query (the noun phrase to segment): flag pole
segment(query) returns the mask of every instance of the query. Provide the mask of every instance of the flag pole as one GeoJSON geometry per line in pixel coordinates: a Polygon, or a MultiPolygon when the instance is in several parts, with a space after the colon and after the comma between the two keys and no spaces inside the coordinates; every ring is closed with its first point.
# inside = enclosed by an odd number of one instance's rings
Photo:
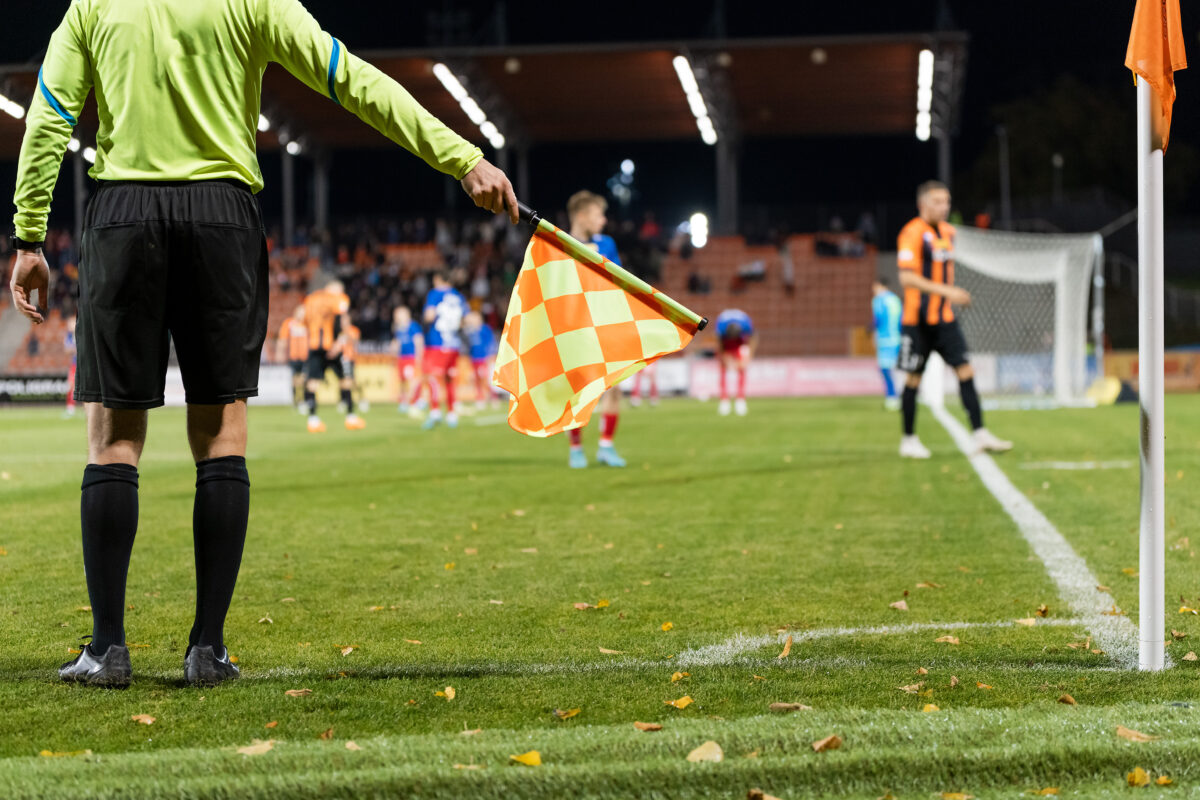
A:
{"type": "Polygon", "coordinates": [[[1153,672],[1165,667],[1165,522],[1164,407],[1163,187],[1163,145],[1154,132],[1154,115],[1159,112],[1159,99],[1153,87],[1143,78],[1137,81],[1139,314],[1139,329],[1140,475],[1139,629],[1140,633],[1139,668],[1153,672]]]}
{"type": "Polygon", "coordinates": [[[708,325],[708,320],[670,297],[656,290],[647,283],[618,265],[600,255],[592,248],[585,245],[540,216],[538,212],[518,201],[518,210],[521,221],[533,226],[537,232],[556,241],[574,259],[604,270],[622,287],[635,290],[645,296],[657,299],[667,314],[697,326],[697,330],[702,330],[708,325]]]}

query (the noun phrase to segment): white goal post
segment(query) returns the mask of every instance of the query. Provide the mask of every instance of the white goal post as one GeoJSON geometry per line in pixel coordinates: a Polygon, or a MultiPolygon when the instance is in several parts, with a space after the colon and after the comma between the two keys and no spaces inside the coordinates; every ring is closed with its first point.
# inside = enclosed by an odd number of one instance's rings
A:
{"type": "MultiPolygon", "coordinates": [[[[966,338],[978,388],[991,407],[1085,405],[1087,401],[1089,328],[1096,345],[1096,370],[1101,369],[1103,322],[1103,240],[1099,234],[1044,234],[995,231],[963,226],[956,229],[954,282],[972,294],[972,306],[955,310],[966,338]],[[1089,321],[1089,298],[1094,295],[1089,321]]],[[[946,392],[957,391],[953,381],[945,383],[946,392]]]]}

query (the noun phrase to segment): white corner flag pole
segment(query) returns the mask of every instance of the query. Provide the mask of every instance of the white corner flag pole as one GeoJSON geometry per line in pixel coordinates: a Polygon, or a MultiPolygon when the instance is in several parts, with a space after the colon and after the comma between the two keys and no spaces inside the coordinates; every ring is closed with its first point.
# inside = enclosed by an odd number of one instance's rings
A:
{"type": "Polygon", "coordinates": [[[1159,671],[1165,666],[1165,521],[1164,410],[1163,387],[1164,371],[1163,228],[1163,145],[1154,135],[1153,122],[1159,100],[1155,91],[1144,79],[1138,79],[1137,85],[1139,321],[1140,472],[1141,476],[1140,506],[1139,609],[1139,669],[1159,671]]]}

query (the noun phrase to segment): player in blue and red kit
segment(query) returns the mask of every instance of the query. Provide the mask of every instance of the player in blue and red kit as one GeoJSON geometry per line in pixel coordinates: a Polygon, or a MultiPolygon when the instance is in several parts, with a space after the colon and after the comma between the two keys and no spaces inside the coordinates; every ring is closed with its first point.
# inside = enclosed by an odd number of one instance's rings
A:
{"type": "Polygon", "coordinates": [[[73,417],[76,409],[76,402],[74,396],[75,381],[77,364],[77,351],[75,333],[77,319],[76,314],[67,319],[64,337],[64,350],[71,355],[71,362],[69,367],[65,417],[73,417]]]}
{"type": "Polygon", "coordinates": [[[719,382],[720,400],[717,412],[724,417],[730,413],[730,404],[727,386],[727,371],[731,366],[737,369],[738,377],[737,397],[734,409],[739,416],[746,416],[747,410],[745,397],[746,383],[746,370],[757,344],[757,336],[751,319],[746,312],[736,309],[726,309],[717,316],[716,329],[719,344],[718,357],[720,361],[720,375],[719,382]]]}
{"type": "MultiPolygon", "coordinates": [[[[603,197],[587,191],[580,191],[570,197],[567,208],[570,225],[570,234],[578,240],[593,247],[598,253],[619,266],[620,262],[615,241],[602,233],[607,222],[606,216],[607,202],[603,197]]],[[[598,407],[602,413],[600,438],[596,458],[598,462],[611,467],[626,467],[626,462],[615,450],[613,443],[618,420],[620,391],[610,389],[601,396],[598,407]]],[[[582,447],[582,428],[569,430],[569,467],[574,468],[586,468],[588,463],[582,447]]]]}
{"type": "Polygon", "coordinates": [[[491,402],[493,394],[491,372],[492,363],[496,350],[496,339],[493,330],[485,324],[482,315],[476,311],[471,311],[465,316],[464,331],[471,360],[476,391],[476,407],[481,410],[491,402]]]}
{"type": "Polygon", "coordinates": [[[414,320],[408,307],[400,306],[395,309],[393,316],[393,351],[397,356],[397,366],[399,382],[398,411],[404,413],[419,403],[422,381],[418,373],[418,365],[422,360],[424,348],[424,333],[419,323],[414,320]]]}
{"type": "Polygon", "coordinates": [[[426,332],[423,371],[431,389],[431,409],[423,428],[432,429],[443,417],[438,407],[439,389],[446,410],[445,421],[449,427],[457,427],[457,418],[454,394],[457,362],[463,344],[462,327],[468,306],[463,296],[451,286],[445,272],[437,271],[433,278],[433,287],[427,295],[423,316],[428,327],[426,332]]]}

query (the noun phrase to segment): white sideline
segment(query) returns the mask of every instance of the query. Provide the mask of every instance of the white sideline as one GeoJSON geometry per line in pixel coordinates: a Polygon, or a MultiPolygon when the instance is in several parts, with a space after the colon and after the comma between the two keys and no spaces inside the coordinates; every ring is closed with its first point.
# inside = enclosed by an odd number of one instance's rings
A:
{"type": "Polygon", "coordinates": [[[971,436],[959,421],[942,407],[934,405],[928,407],[967,457],[983,483],[1013,520],[1036,555],[1043,563],[1060,596],[1095,636],[1097,645],[1119,665],[1130,669],[1138,667],[1139,655],[1138,631],[1132,621],[1125,615],[1108,615],[1115,604],[1110,593],[1097,589],[1099,583],[1084,560],[1079,556],[1056,528],[1021,491],[1017,489],[989,455],[978,450],[971,436]]]}

